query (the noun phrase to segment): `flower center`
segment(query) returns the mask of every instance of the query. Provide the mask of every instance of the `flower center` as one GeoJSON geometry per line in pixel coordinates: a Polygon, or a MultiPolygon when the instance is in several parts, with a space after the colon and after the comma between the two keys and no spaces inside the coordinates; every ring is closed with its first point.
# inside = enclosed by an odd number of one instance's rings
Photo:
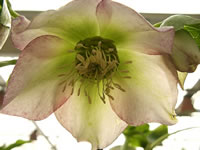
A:
{"type": "Polygon", "coordinates": [[[112,40],[106,39],[104,39],[98,36],[94,37],[79,41],[76,46],[75,49],[76,53],[76,58],[75,62],[76,64],[76,68],[78,72],[82,77],[90,79],[101,80],[112,76],[112,75],[116,70],[119,63],[119,59],[118,57],[116,48],[112,40]]]}
{"type": "MultiPolygon", "coordinates": [[[[87,98],[89,103],[92,103],[92,100],[89,85],[92,84],[92,86],[97,88],[98,95],[102,102],[106,104],[106,95],[110,99],[114,100],[114,98],[111,94],[112,90],[118,89],[123,92],[125,92],[125,90],[120,84],[113,81],[113,76],[117,71],[120,76],[125,79],[130,79],[131,77],[127,75],[130,72],[127,70],[121,70],[118,68],[120,61],[117,52],[116,46],[114,45],[112,40],[107,39],[97,36],[85,39],[78,42],[74,49],[69,52],[75,52],[75,59],[74,64],[70,64],[75,66],[75,70],[73,66],[72,69],[67,72],[63,74],[58,74],[59,77],[63,78],[63,81],[58,84],[63,88],[63,92],[65,91],[67,86],[71,86],[71,95],[73,95],[75,89],[75,93],[79,96],[83,93],[87,98]]],[[[133,61],[127,61],[122,64],[131,64],[133,61]]]]}

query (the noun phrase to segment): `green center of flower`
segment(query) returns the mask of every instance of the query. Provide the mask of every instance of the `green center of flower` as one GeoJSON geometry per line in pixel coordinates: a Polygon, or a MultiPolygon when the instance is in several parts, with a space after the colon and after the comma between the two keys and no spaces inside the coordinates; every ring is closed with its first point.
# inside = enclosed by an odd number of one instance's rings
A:
{"type": "Polygon", "coordinates": [[[78,72],[82,77],[90,79],[100,80],[111,77],[112,75],[116,70],[119,63],[119,58],[118,58],[116,46],[114,45],[112,40],[102,38],[98,36],[90,38],[89,38],[82,40],[78,42],[75,48],[76,54],[76,68],[78,72]]]}
{"type": "MultiPolygon", "coordinates": [[[[106,104],[106,97],[113,100],[115,98],[111,95],[111,91],[117,89],[125,93],[125,90],[120,84],[115,82],[113,77],[116,72],[122,78],[126,79],[130,79],[129,72],[128,70],[122,70],[118,68],[120,61],[117,52],[116,46],[114,45],[112,40],[106,39],[98,36],[94,36],[96,37],[87,38],[78,42],[74,49],[69,52],[75,52],[75,60],[73,65],[72,63],[72,69],[65,73],[57,75],[64,80],[58,84],[62,86],[63,92],[66,90],[66,87],[71,87],[71,96],[75,92],[79,97],[82,94],[87,97],[89,103],[91,104],[92,102],[90,88],[97,88],[98,95],[102,102],[106,104]],[[93,85],[91,86],[88,85],[93,85]]],[[[132,64],[132,61],[126,61],[120,64],[132,64]]]]}

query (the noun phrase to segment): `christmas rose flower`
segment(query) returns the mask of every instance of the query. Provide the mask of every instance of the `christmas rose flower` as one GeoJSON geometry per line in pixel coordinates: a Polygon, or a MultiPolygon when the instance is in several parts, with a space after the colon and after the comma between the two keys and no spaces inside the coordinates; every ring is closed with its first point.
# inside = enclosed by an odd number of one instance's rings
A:
{"type": "Polygon", "coordinates": [[[177,97],[177,77],[176,70],[169,60],[168,54],[170,54],[172,49],[174,32],[173,28],[169,27],[156,29],[141,16],[133,10],[125,6],[110,0],[74,0],[65,6],[55,11],[53,10],[45,12],[36,17],[30,22],[22,16],[13,21],[12,37],[14,45],[22,51],[8,83],[3,105],[1,112],[6,114],[24,117],[33,120],[41,120],[47,117],[54,112],[59,122],[79,141],[89,141],[92,145],[93,150],[104,148],[113,142],[128,125],[138,125],[151,122],[157,122],[170,125],[176,123],[174,109],[177,97]]]}

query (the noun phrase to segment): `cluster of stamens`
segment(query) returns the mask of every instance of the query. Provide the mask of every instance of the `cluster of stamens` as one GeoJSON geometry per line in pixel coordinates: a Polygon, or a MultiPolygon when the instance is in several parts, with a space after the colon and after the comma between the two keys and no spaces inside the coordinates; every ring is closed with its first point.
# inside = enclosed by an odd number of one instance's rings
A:
{"type": "Polygon", "coordinates": [[[112,73],[116,70],[119,63],[119,61],[117,53],[116,48],[112,42],[111,40],[107,40],[103,39],[100,37],[92,37],[94,38],[89,38],[79,42],[75,48],[76,52],[77,52],[76,59],[76,68],[79,74],[84,77],[90,79],[101,80],[107,77],[112,76],[112,73]],[[109,44],[110,47],[108,47],[108,42],[109,44]]]}
{"type": "MultiPolygon", "coordinates": [[[[66,86],[70,86],[72,87],[71,96],[74,92],[75,83],[79,80],[79,87],[77,93],[79,97],[82,90],[84,94],[88,99],[88,103],[92,103],[92,99],[91,98],[88,90],[87,89],[87,82],[91,82],[95,85],[97,85],[98,90],[98,94],[101,100],[105,103],[106,96],[113,100],[114,100],[114,97],[110,94],[111,90],[113,90],[116,88],[122,91],[122,92],[126,92],[125,91],[120,84],[114,82],[112,78],[112,76],[118,71],[118,66],[120,62],[118,57],[116,48],[112,41],[107,39],[103,39],[103,38],[97,36],[97,37],[88,38],[84,40],[79,41],[76,46],[74,50],[76,54],[75,63],[74,61],[75,69],[71,70],[68,74],[62,74],[58,76],[63,77],[68,77],[61,83],[63,86],[63,93],[66,89],[66,86]]],[[[129,71],[127,70],[120,70],[121,73],[129,73],[129,71]]],[[[123,78],[132,78],[129,76],[123,76],[123,78]]],[[[126,64],[128,64],[132,63],[131,61],[127,61],[126,64]]]]}

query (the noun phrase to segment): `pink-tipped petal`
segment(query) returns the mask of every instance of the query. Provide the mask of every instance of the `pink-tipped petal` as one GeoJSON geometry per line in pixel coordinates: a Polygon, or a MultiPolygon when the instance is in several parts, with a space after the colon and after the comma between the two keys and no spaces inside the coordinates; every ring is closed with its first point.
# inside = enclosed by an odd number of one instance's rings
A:
{"type": "Polygon", "coordinates": [[[64,80],[58,76],[61,74],[66,73],[66,71],[70,71],[69,69],[74,57],[72,53],[66,52],[70,47],[66,42],[54,36],[41,36],[32,41],[22,52],[11,76],[8,85],[4,99],[2,108],[0,112],[6,114],[19,116],[33,120],[39,120],[45,118],[53,112],[65,102],[69,98],[71,91],[70,87],[63,92],[63,87],[59,84],[64,80]],[[64,69],[63,66],[67,66],[64,69]]]}
{"type": "Polygon", "coordinates": [[[23,16],[20,16],[12,20],[12,32],[17,33],[23,32],[28,26],[30,22],[27,18],[23,16]]]}
{"type": "Polygon", "coordinates": [[[17,34],[17,36],[15,32],[13,34],[13,41],[15,44],[17,48],[22,49],[32,40],[37,37],[43,35],[55,35],[61,38],[66,40],[72,44],[74,44],[74,45],[82,39],[84,39],[88,37],[96,36],[99,32],[98,25],[96,17],[96,8],[100,0],[75,0],[57,10],[50,10],[42,13],[35,17],[24,31],[17,34]]]}
{"type": "Polygon", "coordinates": [[[109,0],[102,0],[98,5],[96,10],[96,14],[99,22],[100,28],[101,29],[106,28],[109,23],[110,23],[112,16],[112,8],[110,4],[112,2],[109,0]]]}
{"type": "Polygon", "coordinates": [[[127,125],[125,122],[118,118],[118,117],[114,112],[111,107],[108,100],[106,104],[104,104],[97,93],[97,89],[96,86],[92,86],[89,90],[89,94],[91,97],[91,104],[89,104],[88,99],[82,92],[80,96],[77,96],[77,89],[67,102],[58,109],[55,113],[58,120],[78,141],[87,141],[91,143],[92,145],[92,150],[101,149],[102,149],[112,143],[121,133],[125,128],[127,125]]]}
{"type": "Polygon", "coordinates": [[[34,39],[40,36],[44,35],[48,35],[49,34],[50,36],[50,33],[43,31],[45,30],[37,29],[27,30],[28,26],[29,26],[30,22],[28,19],[23,16],[20,16],[16,18],[17,19],[12,20],[12,26],[11,35],[14,46],[18,49],[22,50],[26,47],[28,43],[32,41],[34,39]]]}
{"type": "Polygon", "coordinates": [[[175,113],[174,111],[177,98],[177,76],[176,71],[174,67],[169,60],[168,56],[152,55],[148,55],[140,53],[131,52],[127,52],[127,53],[123,51],[124,58],[121,58],[121,64],[128,58],[132,58],[132,64],[122,65],[119,68],[119,70],[127,70],[131,73],[127,74],[120,73],[114,81],[120,84],[125,91],[125,92],[116,89],[111,91],[111,95],[114,96],[115,100],[110,100],[113,109],[118,115],[121,119],[132,125],[140,125],[145,123],[156,122],[169,125],[176,123],[175,113]],[[123,76],[128,76],[132,77],[129,79],[123,78],[123,76]]]}
{"type": "Polygon", "coordinates": [[[113,2],[109,0],[102,0],[102,5],[98,4],[102,7],[97,7],[97,17],[100,25],[102,26],[100,34],[104,37],[114,40],[118,47],[125,49],[133,50],[149,54],[171,53],[172,48],[173,44],[174,30],[172,27],[162,28],[155,28],[148,22],[139,14],[133,10],[125,6],[115,2],[113,2]],[[104,20],[108,20],[109,17],[110,19],[111,20],[105,22],[104,20]],[[102,25],[100,24],[104,24],[104,26],[102,25]]]}

